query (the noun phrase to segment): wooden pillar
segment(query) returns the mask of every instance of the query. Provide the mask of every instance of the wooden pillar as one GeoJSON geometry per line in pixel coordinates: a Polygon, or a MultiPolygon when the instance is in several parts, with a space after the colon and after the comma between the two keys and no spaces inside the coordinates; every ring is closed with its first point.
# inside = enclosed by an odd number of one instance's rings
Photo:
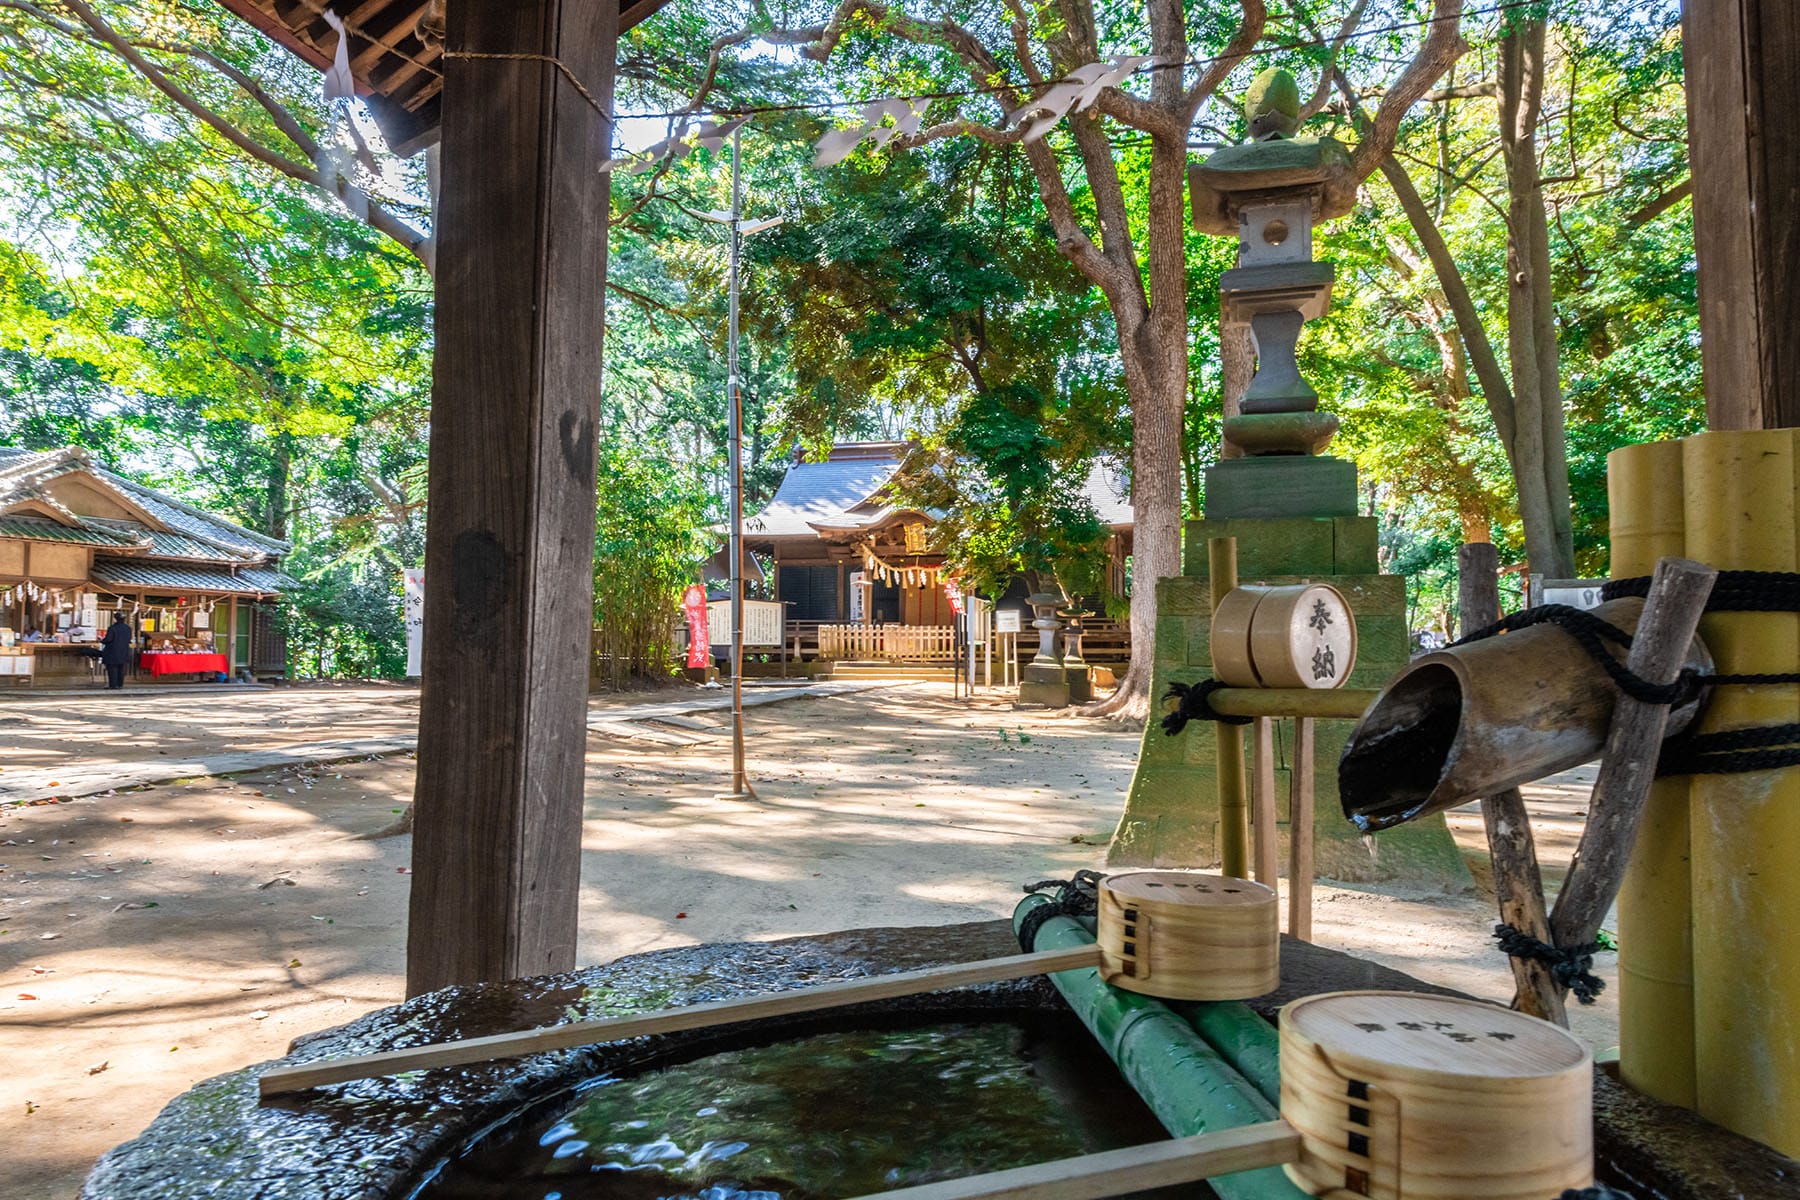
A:
{"type": "Polygon", "coordinates": [[[1800,250],[1800,5],[1794,0],[1688,0],[1684,5],[1684,48],[1704,376],[1709,427],[1720,431],[1800,426],[1800,319],[1800,290],[1793,286],[1792,265],[1800,250]]]}
{"type": "Polygon", "coordinates": [[[619,10],[607,0],[461,0],[450,6],[442,126],[442,165],[421,710],[408,952],[408,995],[452,984],[566,970],[575,964],[583,793],[588,639],[591,624],[596,462],[609,178],[599,171],[611,134],[597,104],[610,111],[619,10]]]}

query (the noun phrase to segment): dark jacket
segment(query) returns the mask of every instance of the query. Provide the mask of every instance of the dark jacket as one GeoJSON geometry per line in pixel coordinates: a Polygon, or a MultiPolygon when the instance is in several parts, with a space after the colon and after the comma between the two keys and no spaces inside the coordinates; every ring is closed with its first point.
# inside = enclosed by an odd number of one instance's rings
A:
{"type": "Polygon", "coordinates": [[[101,642],[102,649],[101,656],[103,663],[112,666],[124,666],[130,663],[133,635],[129,622],[115,622],[110,625],[101,642]]]}

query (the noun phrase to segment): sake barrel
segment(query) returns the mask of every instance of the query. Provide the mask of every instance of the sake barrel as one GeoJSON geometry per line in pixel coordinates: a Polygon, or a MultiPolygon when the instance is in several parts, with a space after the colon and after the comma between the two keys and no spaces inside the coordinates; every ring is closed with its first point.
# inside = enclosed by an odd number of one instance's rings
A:
{"type": "Polygon", "coordinates": [[[1098,887],[1097,941],[1102,955],[1101,977],[1121,989],[1158,997],[1191,1000],[1227,1000],[1259,996],[1275,990],[1279,982],[1279,922],[1277,893],[1265,885],[1225,876],[1185,871],[1151,870],[1108,876],[1098,887]]]}
{"type": "Polygon", "coordinates": [[[1592,1063],[1587,1050],[1564,1030],[1541,1020],[1477,1001],[1412,993],[1370,991],[1323,994],[1290,1003],[1280,1014],[1281,1114],[1301,1135],[1301,1157],[1283,1169],[1302,1191],[1317,1197],[1405,1200],[1545,1200],[1593,1184],[1592,1063]]]}
{"type": "Polygon", "coordinates": [[[1330,585],[1316,583],[1288,585],[1250,585],[1234,589],[1222,599],[1214,614],[1210,645],[1215,677],[1233,687],[1333,688],[1342,686],[1354,665],[1358,645],[1354,615],[1343,595],[1330,585]]]}

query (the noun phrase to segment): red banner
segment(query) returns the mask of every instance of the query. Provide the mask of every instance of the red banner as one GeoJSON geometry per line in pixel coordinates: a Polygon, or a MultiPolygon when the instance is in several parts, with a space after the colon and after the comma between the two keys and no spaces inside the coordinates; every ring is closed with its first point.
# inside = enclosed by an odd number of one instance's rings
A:
{"type": "Polygon", "coordinates": [[[684,593],[683,604],[689,636],[686,666],[693,669],[701,669],[710,665],[711,661],[706,592],[698,585],[690,585],[684,593]]]}
{"type": "Polygon", "coordinates": [[[964,612],[965,596],[956,582],[945,582],[944,589],[954,614],[960,616],[964,612]]]}

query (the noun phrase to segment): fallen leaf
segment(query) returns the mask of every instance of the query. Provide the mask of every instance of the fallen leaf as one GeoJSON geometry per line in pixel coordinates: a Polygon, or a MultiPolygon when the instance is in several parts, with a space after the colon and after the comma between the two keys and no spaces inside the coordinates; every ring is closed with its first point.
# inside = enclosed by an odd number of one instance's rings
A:
{"type": "Polygon", "coordinates": [[[676,915],[676,919],[684,919],[688,917],[688,914],[685,912],[678,912],[676,915]]]}
{"type": "Polygon", "coordinates": [[[411,874],[411,868],[407,867],[396,867],[397,873],[404,874],[411,874]]]}
{"type": "Polygon", "coordinates": [[[103,1061],[95,1065],[91,1066],[86,1070],[86,1074],[90,1075],[95,1075],[105,1071],[109,1068],[109,1061],[103,1061]]]}
{"type": "Polygon", "coordinates": [[[287,965],[288,968],[296,968],[302,965],[302,961],[296,958],[290,961],[287,965]]]}
{"type": "Polygon", "coordinates": [[[29,993],[19,993],[17,998],[21,1000],[34,1001],[38,999],[36,995],[29,993]]]}
{"type": "Polygon", "coordinates": [[[134,818],[126,816],[120,816],[119,821],[123,823],[134,823],[134,818]]]}
{"type": "Polygon", "coordinates": [[[297,886],[297,882],[291,879],[280,876],[276,876],[261,884],[257,885],[257,890],[267,890],[272,887],[279,885],[292,886],[297,886]]]}
{"type": "Polygon", "coordinates": [[[39,940],[54,940],[61,937],[60,933],[50,932],[39,935],[39,940]]]}
{"type": "Polygon", "coordinates": [[[157,902],[124,902],[114,907],[111,911],[116,912],[127,910],[140,910],[158,907],[157,902]]]}
{"type": "Polygon", "coordinates": [[[271,1015],[268,1011],[259,1009],[252,1012],[249,1015],[251,1019],[260,1021],[266,1019],[271,1015]]]}
{"type": "Polygon", "coordinates": [[[33,966],[28,968],[34,975],[43,975],[53,973],[55,969],[51,968],[45,968],[37,966],[33,966]]]}

